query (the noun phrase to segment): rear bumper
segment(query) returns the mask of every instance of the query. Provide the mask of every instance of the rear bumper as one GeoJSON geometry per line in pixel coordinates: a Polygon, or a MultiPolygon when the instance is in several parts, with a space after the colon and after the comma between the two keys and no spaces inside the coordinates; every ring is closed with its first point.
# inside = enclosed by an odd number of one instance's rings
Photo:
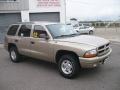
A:
{"type": "Polygon", "coordinates": [[[104,63],[104,61],[108,58],[112,51],[111,47],[110,50],[107,54],[106,54],[102,56],[98,57],[90,58],[85,58],[79,57],[80,64],[82,68],[92,68],[96,67],[102,63],[104,63]]]}

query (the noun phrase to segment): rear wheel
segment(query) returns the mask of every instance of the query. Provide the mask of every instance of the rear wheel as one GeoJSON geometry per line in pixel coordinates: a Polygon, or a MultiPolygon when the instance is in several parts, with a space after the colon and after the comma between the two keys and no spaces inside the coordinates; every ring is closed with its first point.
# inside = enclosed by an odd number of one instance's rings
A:
{"type": "Polygon", "coordinates": [[[88,32],[90,33],[88,34],[93,35],[93,31],[92,30],[88,32]]]}
{"type": "Polygon", "coordinates": [[[59,70],[62,76],[64,76],[66,78],[74,78],[77,74],[78,76],[79,68],[80,68],[79,63],[77,60],[77,58],[73,55],[69,54],[71,55],[67,54],[69,55],[63,55],[60,59],[58,63],[59,70]]]}
{"type": "Polygon", "coordinates": [[[9,51],[10,57],[12,62],[16,63],[20,61],[20,57],[21,57],[16,47],[11,47],[9,51]]]}

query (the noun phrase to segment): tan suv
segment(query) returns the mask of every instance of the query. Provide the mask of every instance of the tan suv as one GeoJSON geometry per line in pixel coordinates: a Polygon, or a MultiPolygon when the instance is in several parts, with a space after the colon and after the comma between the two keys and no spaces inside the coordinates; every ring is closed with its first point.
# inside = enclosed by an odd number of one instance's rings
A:
{"type": "Polygon", "coordinates": [[[71,78],[77,75],[79,71],[80,68],[93,68],[98,66],[99,65],[104,63],[104,62],[108,57],[112,51],[112,50],[110,47],[110,42],[107,40],[103,38],[98,37],[89,35],[81,35],[76,32],[71,26],[57,23],[39,22],[25,22],[27,23],[22,23],[14,24],[10,26],[8,31],[5,37],[5,41],[4,45],[5,47],[9,52],[11,60],[16,63],[17,61],[18,63],[21,59],[20,60],[21,55],[27,56],[38,59],[45,60],[51,62],[57,63],[59,70],[61,74],[62,75],[67,78],[71,78]]]}

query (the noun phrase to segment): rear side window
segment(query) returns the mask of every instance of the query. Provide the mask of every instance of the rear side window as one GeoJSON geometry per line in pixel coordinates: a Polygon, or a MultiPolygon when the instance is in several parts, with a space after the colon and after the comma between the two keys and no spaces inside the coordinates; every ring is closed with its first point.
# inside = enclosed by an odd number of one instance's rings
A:
{"type": "Polygon", "coordinates": [[[30,37],[30,36],[32,25],[22,25],[19,31],[18,36],[29,37],[30,37]]]}
{"type": "Polygon", "coordinates": [[[20,25],[12,25],[9,29],[7,35],[10,35],[15,36],[16,33],[19,26],[20,25]]]}

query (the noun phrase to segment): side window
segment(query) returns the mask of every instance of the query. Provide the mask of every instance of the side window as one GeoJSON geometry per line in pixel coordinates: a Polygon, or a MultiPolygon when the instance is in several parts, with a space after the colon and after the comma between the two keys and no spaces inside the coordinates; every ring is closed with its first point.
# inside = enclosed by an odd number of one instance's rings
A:
{"type": "Polygon", "coordinates": [[[30,37],[30,36],[32,25],[22,25],[19,31],[18,36],[29,37],[30,37]]]}
{"type": "Polygon", "coordinates": [[[10,35],[15,36],[16,33],[19,26],[20,25],[14,25],[10,27],[8,31],[7,35],[10,35]]]}
{"type": "Polygon", "coordinates": [[[40,34],[44,34],[47,35],[47,33],[44,28],[44,27],[39,25],[35,25],[34,28],[33,33],[33,37],[36,38],[40,38],[40,34]]]}

